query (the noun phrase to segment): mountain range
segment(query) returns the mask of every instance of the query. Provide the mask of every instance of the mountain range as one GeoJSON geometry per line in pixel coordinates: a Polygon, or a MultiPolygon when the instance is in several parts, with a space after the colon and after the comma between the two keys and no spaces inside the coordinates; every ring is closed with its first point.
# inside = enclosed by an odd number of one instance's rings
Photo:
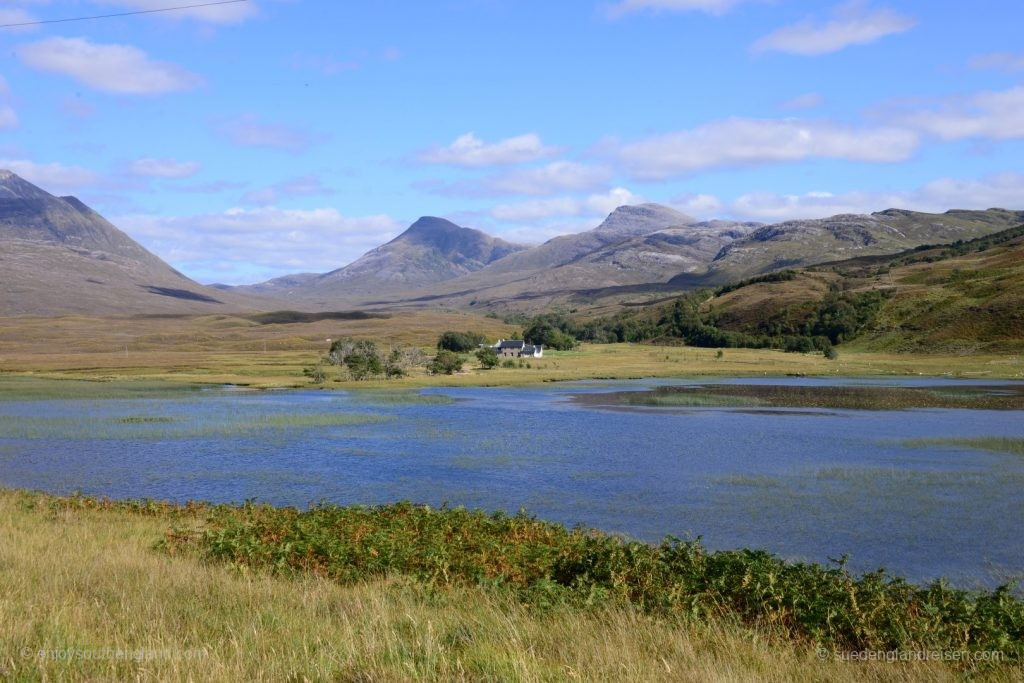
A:
{"type": "Polygon", "coordinates": [[[537,246],[514,244],[438,217],[422,217],[397,237],[347,265],[327,273],[297,273],[246,286],[202,285],[179,273],[74,197],[55,197],[10,172],[0,170],[0,315],[199,313],[288,308],[311,311],[374,308],[448,307],[475,310],[539,311],[559,304],[569,308],[605,304],[639,303],[695,287],[714,286],[783,268],[813,265],[857,257],[890,254],[917,246],[977,238],[1024,223],[1024,210],[950,211],[934,214],[892,209],[867,215],[846,215],[771,224],[729,221],[701,221],[662,205],[620,206],[593,230],[554,238],[537,246]]]}

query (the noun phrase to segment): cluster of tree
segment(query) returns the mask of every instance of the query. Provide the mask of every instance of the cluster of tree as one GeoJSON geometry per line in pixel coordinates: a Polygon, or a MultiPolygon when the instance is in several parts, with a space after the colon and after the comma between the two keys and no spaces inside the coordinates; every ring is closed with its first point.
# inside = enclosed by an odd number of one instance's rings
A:
{"type": "Polygon", "coordinates": [[[399,344],[393,345],[385,352],[378,348],[375,342],[368,340],[354,340],[348,337],[344,337],[333,342],[328,353],[324,359],[327,364],[344,367],[351,379],[359,381],[383,376],[388,379],[405,376],[409,368],[423,365],[426,357],[421,350],[415,347],[406,347],[399,344]]]}
{"type": "Polygon", "coordinates": [[[570,350],[577,345],[577,337],[571,332],[572,326],[571,320],[560,314],[545,314],[534,317],[523,333],[523,339],[530,344],[538,344],[550,349],[561,350],[570,350]]]}
{"type": "Polygon", "coordinates": [[[481,333],[475,332],[466,332],[446,331],[440,337],[437,344],[437,349],[458,353],[463,353],[472,351],[476,349],[482,344],[487,343],[487,337],[481,333]]]}
{"type": "MultiPolygon", "coordinates": [[[[679,340],[691,346],[714,348],[773,348],[794,352],[821,352],[830,358],[836,356],[833,346],[853,338],[872,322],[884,303],[886,295],[883,291],[856,293],[832,291],[821,302],[811,303],[799,310],[784,310],[748,331],[724,328],[712,311],[702,311],[702,304],[716,292],[699,290],[681,296],[658,316],[629,311],[610,316],[583,321],[561,314],[546,314],[532,318],[523,337],[531,341],[560,349],[572,348],[578,340],[599,343],[664,341],[679,340]]],[[[783,271],[756,278],[717,290],[728,292],[756,282],[778,282],[795,278],[793,271],[783,271]]]]}

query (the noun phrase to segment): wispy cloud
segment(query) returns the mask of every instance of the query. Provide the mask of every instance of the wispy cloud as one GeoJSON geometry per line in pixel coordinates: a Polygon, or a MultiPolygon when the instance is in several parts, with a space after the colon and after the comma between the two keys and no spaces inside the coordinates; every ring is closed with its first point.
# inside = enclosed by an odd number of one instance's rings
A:
{"type": "Polygon", "coordinates": [[[706,124],[692,129],[665,134],[622,145],[615,154],[637,178],[656,180],[691,174],[708,168],[752,166],[775,163],[789,163],[818,158],[871,162],[896,162],[908,159],[918,148],[920,138],[912,131],[894,127],[858,128],[823,120],[768,120],[733,118],[706,124]]]}
{"type": "Polygon", "coordinates": [[[1007,52],[995,52],[976,56],[969,60],[969,67],[976,69],[991,69],[1009,72],[1024,71],[1024,54],[1020,54],[1007,52]]]}
{"type": "Polygon", "coordinates": [[[604,193],[598,193],[583,197],[562,197],[509,204],[496,205],[489,214],[497,220],[504,222],[528,222],[560,217],[568,217],[584,215],[603,217],[622,205],[642,203],[645,199],[623,187],[616,187],[604,193]]]}
{"type": "Polygon", "coordinates": [[[247,283],[298,271],[322,272],[345,265],[370,249],[388,241],[401,231],[402,226],[389,215],[375,215],[356,217],[345,216],[335,209],[287,210],[268,207],[248,210],[236,208],[219,213],[176,216],[129,214],[111,217],[113,222],[154,251],[191,276],[207,281],[218,280],[234,284],[247,283]]]}
{"type": "Polygon", "coordinates": [[[676,12],[699,11],[715,15],[720,15],[726,13],[734,7],[749,0],[624,0],[608,7],[607,14],[614,19],[627,14],[645,11],[658,12],[672,11],[676,12]]]}
{"type": "Polygon", "coordinates": [[[417,157],[418,161],[425,164],[438,164],[467,167],[479,167],[507,165],[534,161],[552,156],[559,152],[558,148],[545,145],[537,134],[530,133],[489,143],[478,138],[472,131],[460,136],[447,146],[435,146],[420,153],[417,157]]]}
{"type": "MultiPolygon", "coordinates": [[[[894,207],[929,212],[943,212],[950,209],[1024,208],[1024,174],[1016,172],[1004,172],[977,179],[940,178],[908,191],[879,192],[875,191],[852,191],[835,193],[828,191],[819,191],[800,194],[783,194],[768,192],[745,193],[729,203],[707,195],[707,202],[718,202],[718,212],[738,218],[772,222],[797,219],[820,218],[840,214],[866,214],[894,207]]],[[[696,210],[697,215],[707,215],[696,210]]]]}
{"type": "Polygon", "coordinates": [[[141,158],[129,164],[129,171],[134,175],[143,177],[173,179],[186,178],[194,175],[201,169],[201,164],[197,162],[182,162],[170,159],[141,158]]]}
{"type": "Polygon", "coordinates": [[[0,159],[0,169],[9,170],[47,191],[53,194],[78,192],[86,188],[98,187],[104,183],[101,175],[89,169],[77,166],[70,166],[59,163],[40,163],[29,160],[19,159],[0,159]]]}
{"type": "Polygon", "coordinates": [[[818,93],[810,92],[812,93],[806,93],[790,99],[781,104],[781,109],[792,110],[805,110],[818,108],[822,106],[825,101],[823,96],[818,93]]]}
{"type": "Polygon", "coordinates": [[[219,127],[219,131],[232,143],[243,146],[264,147],[281,149],[296,152],[303,152],[319,137],[308,132],[285,124],[263,122],[256,115],[248,114],[224,122],[219,127]]]}
{"type": "Polygon", "coordinates": [[[1002,91],[984,91],[967,95],[947,97],[925,106],[915,105],[902,112],[883,111],[880,115],[948,141],[969,138],[983,138],[999,140],[1024,138],[1024,84],[1002,91]]]}
{"type": "Polygon", "coordinates": [[[289,179],[269,186],[247,192],[243,197],[243,201],[248,204],[265,206],[274,204],[281,199],[290,197],[324,195],[333,193],[332,189],[324,185],[321,179],[312,175],[308,175],[289,179]]]}
{"type": "Polygon", "coordinates": [[[122,94],[151,95],[194,89],[203,82],[201,78],[174,64],[152,60],[141,50],[132,46],[115,44],[104,45],[92,43],[86,39],[54,37],[15,48],[15,52],[25,64],[38,70],[70,76],[84,85],[101,91],[122,94]]]}
{"type": "Polygon", "coordinates": [[[798,55],[811,56],[836,52],[850,46],[868,44],[886,36],[903,32],[913,28],[917,23],[915,19],[886,8],[870,9],[862,2],[851,2],[834,9],[832,18],[824,21],[811,17],[792,25],[780,28],[756,41],[752,46],[754,52],[775,51],[798,55]]]}
{"type": "Polygon", "coordinates": [[[32,25],[33,22],[37,21],[37,17],[31,14],[27,11],[21,8],[4,7],[0,9],[0,24],[29,24],[25,26],[13,26],[3,29],[6,32],[25,32],[37,30],[38,26],[32,25]]]}

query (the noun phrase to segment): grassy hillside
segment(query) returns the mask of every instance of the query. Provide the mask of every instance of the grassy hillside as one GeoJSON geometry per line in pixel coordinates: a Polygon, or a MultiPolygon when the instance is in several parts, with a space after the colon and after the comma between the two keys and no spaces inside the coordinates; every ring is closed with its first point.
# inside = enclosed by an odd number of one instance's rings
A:
{"type": "Polygon", "coordinates": [[[922,248],[888,257],[863,258],[806,269],[788,281],[756,283],[720,294],[705,304],[724,328],[751,332],[769,330],[780,325],[796,328],[807,322],[827,297],[857,299],[875,293],[883,297],[879,309],[848,345],[855,348],[903,352],[918,351],[955,353],[985,351],[1002,352],[1024,350],[1024,227],[1017,227],[987,237],[946,246],[922,248]]]}
{"type": "Polygon", "coordinates": [[[651,305],[630,307],[616,314],[588,320],[578,317],[554,321],[580,338],[597,341],[683,340],[692,345],[711,347],[745,346],[783,348],[790,350],[826,350],[830,345],[843,344],[847,350],[960,354],[985,352],[1014,354],[1024,349],[1024,225],[976,239],[937,246],[924,246],[892,255],[866,256],[797,270],[786,269],[710,289],[698,290],[651,305]]]}
{"type": "MultiPolygon", "coordinates": [[[[502,523],[464,513],[426,515],[399,507],[380,510],[323,510],[308,518],[287,510],[178,508],[155,504],[119,504],[0,491],[0,557],[0,586],[0,676],[16,680],[257,680],[422,681],[454,680],[549,681],[600,680],[647,681],[707,681],[955,681],[970,676],[1009,681],[1021,676],[1019,663],[837,661],[826,651],[822,658],[812,640],[786,637],[784,624],[743,625],[728,613],[700,618],[670,618],[596,595],[590,604],[541,600],[543,589],[531,601],[483,581],[431,581],[399,568],[389,576],[364,569],[368,560],[386,567],[392,550],[419,524],[427,541],[447,524],[462,538],[455,546],[461,554],[467,541],[495,542],[502,523]],[[260,535],[260,529],[288,528],[291,520],[327,538],[350,539],[367,553],[352,555],[350,580],[327,572],[264,568],[245,559],[227,563],[179,541],[195,537],[228,544],[239,534],[255,534],[250,547],[288,553],[290,546],[260,535]],[[45,654],[57,650],[102,651],[105,647],[131,653],[122,659],[60,661],[45,654]],[[351,536],[340,527],[331,533],[323,515],[341,515],[335,522],[364,522],[364,534],[351,536]],[[232,531],[222,525],[226,515],[236,521],[232,531]],[[169,651],[171,659],[151,654],[169,651]]],[[[525,532],[504,541],[527,551],[541,538],[528,529],[544,531],[557,547],[572,537],[564,530],[509,518],[507,527],[525,532]]],[[[1020,605],[1008,598],[985,618],[1009,614],[1020,605]]],[[[510,577],[530,557],[517,554],[504,567],[510,577]]],[[[610,566],[627,566],[643,557],[636,552],[624,554],[610,566]]],[[[1010,658],[1021,643],[1017,635],[1002,648],[1010,658]]],[[[744,590],[754,597],[763,586],[757,583],[744,590]]]]}

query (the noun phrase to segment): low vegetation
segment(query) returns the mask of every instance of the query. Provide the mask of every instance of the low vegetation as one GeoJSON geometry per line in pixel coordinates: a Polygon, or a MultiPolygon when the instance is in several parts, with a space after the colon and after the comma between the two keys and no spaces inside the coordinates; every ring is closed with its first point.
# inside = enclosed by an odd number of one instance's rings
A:
{"type": "MultiPolygon", "coordinates": [[[[957,671],[956,664],[937,662],[838,661],[818,658],[813,647],[719,620],[706,621],[658,618],[630,607],[552,605],[541,609],[485,586],[460,583],[443,586],[400,576],[343,584],[305,572],[252,572],[247,566],[205,561],[186,551],[170,554],[153,548],[172,526],[203,530],[210,510],[206,507],[116,503],[0,490],[0,586],[0,677],[16,680],[390,681],[421,680],[571,681],[576,680],[670,681],[794,680],[799,681],[897,680],[916,683],[961,680],[977,668],[957,671]],[[120,659],[39,659],[37,652],[68,649],[95,651],[116,647],[133,654],[120,659]],[[203,653],[191,659],[145,658],[146,652],[187,650],[203,653]]],[[[1018,664],[1005,662],[987,669],[990,678],[1011,680],[1022,672],[1018,664]]]]}
{"type": "Polygon", "coordinates": [[[1020,455],[1024,455],[1024,438],[998,437],[978,437],[975,438],[912,439],[904,441],[903,444],[912,447],[929,448],[937,446],[944,446],[983,450],[1020,455]]]}
{"type": "Polygon", "coordinates": [[[958,386],[955,391],[932,387],[850,386],[808,386],[753,384],[738,385],[720,384],[701,386],[666,386],[643,392],[632,391],[580,394],[575,397],[577,401],[591,405],[676,406],[746,406],[867,410],[952,409],[1003,410],[1024,411],[1024,389],[1016,385],[1001,387],[996,391],[990,386],[958,386]]]}
{"type": "Polygon", "coordinates": [[[346,585],[398,575],[435,586],[483,586],[536,608],[626,609],[681,622],[741,624],[780,637],[846,651],[920,648],[999,651],[1011,662],[1024,659],[1024,605],[1006,586],[991,592],[965,592],[940,582],[918,587],[880,571],[854,577],[840,560],[833,566],[785,562],[766,552],[749,550],[710,552],[698,542],[670,538],[657,547],[583,529],[570,530],[520,513],[514,516],[455,508],[432,509],[405,503],[376,507],[317,506],[307,511],[258,505],[210,507],[202,530],[184,525],[168,533],[162,548],[172,555],[195,552],[208,559],[287,576],[317,575],[346,585]]]}

